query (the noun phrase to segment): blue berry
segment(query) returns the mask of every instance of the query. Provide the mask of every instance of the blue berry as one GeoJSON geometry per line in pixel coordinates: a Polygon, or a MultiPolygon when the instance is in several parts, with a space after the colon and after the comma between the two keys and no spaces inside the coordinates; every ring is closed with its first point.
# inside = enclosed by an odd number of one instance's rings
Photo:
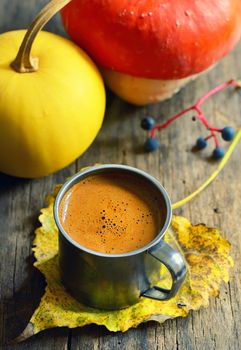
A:
{"type": "Polygon", "coordinates": [[[154,118],[153,118],[149,116],[144,118],[143,118],[141,122],[141,127],[145,130],[150,130],[155,126],[155,122],[154,118]]]}
{"type": "Polygon", "coordinates": [[[235,135],[235,131],[234,128],[230,127],[227,127],[223,128],[221,132],[222,138],[226,141],[232,141],[235,135]]]}
{"type": "Polygon", "coordinates": [[[150,152],[155,150],[159,148],[160,145],[159,144],[158,140],[155,138],[148,138],[147,141],[146,140],[144,147],[145,145],[145,150],[150,152]]]}
{"type": "Polygon", "coordinates": [[[199,137],[196,142],[196,144],[197,148],[201,150],[202,149],[206,148],[207,144],[208,144],[207,139],[206,141],[203,137],[199,137]]]}
{"type": "Polygon", "coordinates": [[[218,159],[223,158],[223,157],[225,154],[225,150],[221,147],[216,147],[213,152],[213,158],[218,159]]]}

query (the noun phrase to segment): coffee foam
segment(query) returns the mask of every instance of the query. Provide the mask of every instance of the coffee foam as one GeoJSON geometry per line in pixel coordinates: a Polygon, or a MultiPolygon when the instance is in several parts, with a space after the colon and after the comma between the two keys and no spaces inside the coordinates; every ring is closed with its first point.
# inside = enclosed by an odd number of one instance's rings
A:
{"type": "Polygon", "coordinates": [[[88,178],[73,186],[65,195],[61,203],[59,212],[60,216],[60,220],[67,233],[75,240],[82,245],[90,249],[106,253],[121,253],[138,249],[144,246],[154,239],[160,229],[161,223],[161,216],[158,210],[158,199],[154,191],[147,187],[142,180],[122,175],[112,174],[100,174],[88,178]]]}

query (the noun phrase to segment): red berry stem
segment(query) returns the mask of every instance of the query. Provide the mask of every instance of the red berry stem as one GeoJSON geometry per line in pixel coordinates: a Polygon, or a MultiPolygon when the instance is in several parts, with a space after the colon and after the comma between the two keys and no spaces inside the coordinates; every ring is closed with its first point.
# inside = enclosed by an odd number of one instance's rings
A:
{"type": "Polygon", "coordinates": [[[215,133],[210,127],[209,123],[207,119],[200,108],[198,107],[200,106],[194,105],[194,107],[196,110],[198,114],[197,117],[203,124],[207,129],[211,131],[211,135],[214,139],[215,146],[217,147],[219,146],[219,142],[215,134],[215,133]]]}
{"type": "Polygon", "coordinates": [[[158,124],[153,127],[151,131],[151,137],[154,138],[156,134],[156,131],[162,129],[166,128],[168,126],[177,119],[181,117],[184,114],[188,112],[193,109],[193,106],[190,107],[176,114],[172,117],[162,124],[158,124]]]}
{"type": "Polygon", "coordinates": [[[199,107],[199,106],[194,105],[194,107],[192,107],[196,110],[197,114],[197,117],[203,124],[208,130],[209,128],[209,123],[202,111],[199,107]]]}
{"type": "Polygon", "coordinates": [[[208,129],[212,131],[220,132],[223,130],[219,128],[215,128],[211,127],[211,128],[208,129]]]}
{"type": "Polygon", "coordinates": [[[240,87],[240,83],[239,82],[232,79],[219,85],[213,89],[212,89],[206,94],[197,100],[199,101],[196,102],[196,106],[200,106],[206,100],[213,95],[229,86],[240,87]]]}
{"type": "Polygon", "coordinates": [[[212,138],[214,136],[212,134],[206,137],[205,138],[206,141],[212,138]]]}
{"type": "Polygon", "coordinates": [[[219,128],[215,128],[210,126],[209,122],[202,111],[200,107],[206,100],[220,91],[230,86],[235,86],[233,87],[239,88],[241,87],[241,83],[240,81],[236,81],[232,79],[219,85],[207,93],[197,100],[195,104],[187,108],[176,114],[162,124],[158,124],[154,126],[151,130],[151,138],[155,138],[157,130],[165,129],[168,126],[173,122],[181,117],[188,112],[192,110],[194,110],[197,114],[197,119],[204,125],[207,130],[210,130],[211,133],[212,134],[205,139],[207,140],[213,137],[215,145],[217,147],[219,146],[219,142],[215,132],[219,132],[223,131],[219,128]]]}

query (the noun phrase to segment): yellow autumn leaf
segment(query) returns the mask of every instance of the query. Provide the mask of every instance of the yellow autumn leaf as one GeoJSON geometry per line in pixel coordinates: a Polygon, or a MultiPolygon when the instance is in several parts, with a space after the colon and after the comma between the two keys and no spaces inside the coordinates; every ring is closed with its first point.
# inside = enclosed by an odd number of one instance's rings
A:
{"type": "MultiPolygon", "coordinates": [[[[142,297],[138,303],[125,309],[114,311],[99,310],[91,308],[79,303],[66,292],[60,280],[58,265],[58,231],[53,218],[53,205],[55,197],[60,187],[58,186],[52,195],[47,196],[48,207],[41,210],[40,221],[42,225],[36,230],[33,250],[36,258],[35,267],[41,271],[45,277],[47,284],[44,296],[24,332],[18,338],[18,342],[47,328],[66,326],[70,328],[79,327],[91,324],[103,325],[111,331],[126,331],[132,327],[137,327],[140,323],[153,320],[163,323],[165,320],[181,316],[185,318],[190,310],[197,310],[202,306],[207,307],[209,303],[209,297],[218,295],[221,282],[228,282],[229,278],[228,270],[233,264],[233,259],[229,256],[230,246],[229,242],[222,237],[218,229],[206,227],[202,224],[194,226],[184,217],[174,216],[172,220],[172,226],[165,236],[165,240],[184,255],[188,265],[188,272],[185,282],[176,297],[166,301],[158,301],[142,297]]],[[[169,287],[171,282],[168,271],[162,266],[162,278],[159,285],[169,287]]]]}

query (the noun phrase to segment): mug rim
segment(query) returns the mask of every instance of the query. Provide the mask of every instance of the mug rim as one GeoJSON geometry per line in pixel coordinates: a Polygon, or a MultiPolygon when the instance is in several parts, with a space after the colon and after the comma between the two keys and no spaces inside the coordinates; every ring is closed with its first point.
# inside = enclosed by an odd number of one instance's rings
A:
{"type": "Polygon", "coordinates": [[[59,232],[69,243],[73,245],[78,249],[85,252],[96,256],[114,258],[135,256],[148,250],[159,243],[166,232],[170,224],[172,217],[172,210],[171,201],[169,196],[166,190],[159,181],[149,174],[144,171],[134,167],[126,165],[116,164],[105,164],[101,165],[96,165],[84,168],[71,177],[63,184],[58,193],[55,199],[53,209],[54,219],[59,232]],[[112,254],[106,253],[101,252],[90,249],[80,244],[73,239],[65,230],[61,224],[59,218],[59,206],[62,199],[65,194],[70,188],[83,179],[91,175],[97,174],[102,172],[102,170],[118,170],[118,169],[122,170],[142,176],[146,180],[152,183],[161,193],[165,202],[166,206],[166,216],[164,224],[159,232],[154,239],[144,246],[138,249],[123,253],[112,254]]]}

